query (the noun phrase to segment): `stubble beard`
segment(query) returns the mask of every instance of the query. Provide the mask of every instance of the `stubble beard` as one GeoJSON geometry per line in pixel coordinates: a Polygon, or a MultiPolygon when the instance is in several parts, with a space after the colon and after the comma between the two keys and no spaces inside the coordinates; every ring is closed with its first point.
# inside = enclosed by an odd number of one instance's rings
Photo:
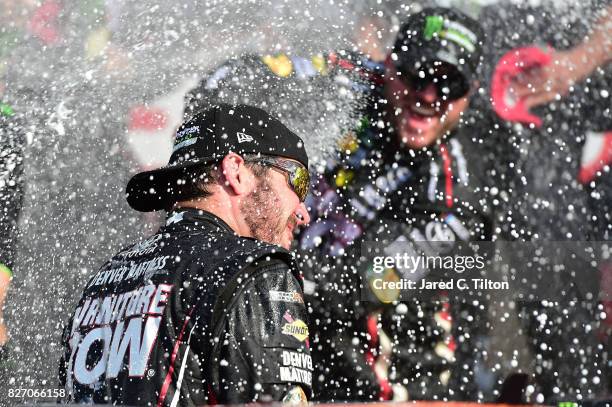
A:
{"type": "Polygon", "coordinates": [[[265,242],[280,245],[286,227],[295,221],[293,218],[283,219],[280,201],[280,197],[272,190],[271,186],[267,180],[262,178],[259,182],[256,188],[246,199],[242,201],[240,208],[243,214],[246,223],[250,230],[252,237],[265,242]]]}

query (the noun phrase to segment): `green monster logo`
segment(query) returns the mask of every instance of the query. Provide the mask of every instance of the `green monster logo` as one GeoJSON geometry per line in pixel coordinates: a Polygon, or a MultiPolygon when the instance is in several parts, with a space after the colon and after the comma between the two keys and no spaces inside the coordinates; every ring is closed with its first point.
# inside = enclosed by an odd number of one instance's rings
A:
{"type": "Polygon", "coordinates": [[[424,31],[424,35],[426,40],[431,40],[436,33],[440,33],[443,29],[444,22],[443,17],[439,16],[426,16],[426,23],[424,31]]]}
{"type": "Polygon", "coordinates": [[[9,117],[14,115],[14,112],[13,108],[9,105],[5,103],[0,103],[0,116],[7,116],[9,117]]]}
{"type": "Polygon", "coordinates": [[[446,20],[446,22],[442,16],[427,16],[424,31],[424,36],[426,40],[431,40],[436,35],[441,38],[451,41],[466,49],[469,53],[475,51],[475,44],[477,41],[477,37],[473,32],[463,25],[457,22],[446,20]]]}

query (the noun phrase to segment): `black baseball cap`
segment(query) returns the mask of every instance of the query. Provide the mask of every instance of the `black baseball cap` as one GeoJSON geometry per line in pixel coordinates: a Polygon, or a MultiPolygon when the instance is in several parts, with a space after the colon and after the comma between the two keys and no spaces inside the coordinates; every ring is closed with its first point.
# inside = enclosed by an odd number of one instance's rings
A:
{"type": "Polygon", "coordinates": [[[482,54],[482,45],[484,33],[479,23],[475,20],[455,10],[440,7],[426,8],[410,17],[407,22],[403,24],[398,33],[392,52],[392,59],[399,72],[405,72],[413,74],[421,70],[427,69],[437,63],[445,63],[455,67],[460,75],[458,79],[464,82],[460,85],[467,92],[478,70],[482,54]]]}
{"type": "Polygon", "coordinates": [[[241,154],[259,154],[279,156],[296,160],[308,168],[308,158],[302,139],[280,122],[262,109],[246,105],[219,104],[207,110],[198,113],[181,125],[176,134],[173,151],[167,166],[154,170],[139,173],[132,177],[126,187],[127,200],[131,207],[139,211],[146,212],[170,208],[174,202],[191,197],[189,193],[193,190],[192,185],[196,178],[197,170],[207,164],[218,162],[230,152],[241,154]]]}

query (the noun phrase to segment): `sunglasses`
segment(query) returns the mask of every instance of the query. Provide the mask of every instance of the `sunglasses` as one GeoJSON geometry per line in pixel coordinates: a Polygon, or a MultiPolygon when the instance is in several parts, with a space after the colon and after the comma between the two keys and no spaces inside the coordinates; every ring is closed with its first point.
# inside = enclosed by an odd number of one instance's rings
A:
{"type": "Polygon", "coordinates": [[[310,176],[308,171],[302,164],[290,160],[277,157],[257,156],[255,157],[245,157],[245,162],[253,162],[269,166],[279,170],[285,174],[289,186],[296,194],[302,203],[304,201],[308,193],[310,184],[310,176]]]}
{"type": "Polygon", "coordinates": [[[462,74],[457,69],[452,69],[445,72],[436,72],[432,73],[422,70],[415,72],[398,69],[399,77],[406,86],[419,92],[434,84],[438,98],[444,100],[456,100],[465,96],[469,91],[469,85],[462,74]]]}

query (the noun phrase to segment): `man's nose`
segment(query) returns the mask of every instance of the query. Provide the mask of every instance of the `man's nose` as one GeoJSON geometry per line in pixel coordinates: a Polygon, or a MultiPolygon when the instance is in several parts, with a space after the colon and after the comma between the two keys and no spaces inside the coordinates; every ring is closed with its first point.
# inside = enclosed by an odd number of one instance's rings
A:
{"type": "Polygon", "coordinates": [[[419,99],[424,102],[429,104],[433,104],[438,98],[436,85],[433,83],[428,83],[424,88],[420,89],[417,93],[419,99]]]}
{"type": "Polygon", "coordinates": [[[302,201],[297,208],[295,212],[295,213],[297,220],[297,226],[304,226],[309,224],[311,219],[310,218],[308,211],[304,203],[302,201]]]}

